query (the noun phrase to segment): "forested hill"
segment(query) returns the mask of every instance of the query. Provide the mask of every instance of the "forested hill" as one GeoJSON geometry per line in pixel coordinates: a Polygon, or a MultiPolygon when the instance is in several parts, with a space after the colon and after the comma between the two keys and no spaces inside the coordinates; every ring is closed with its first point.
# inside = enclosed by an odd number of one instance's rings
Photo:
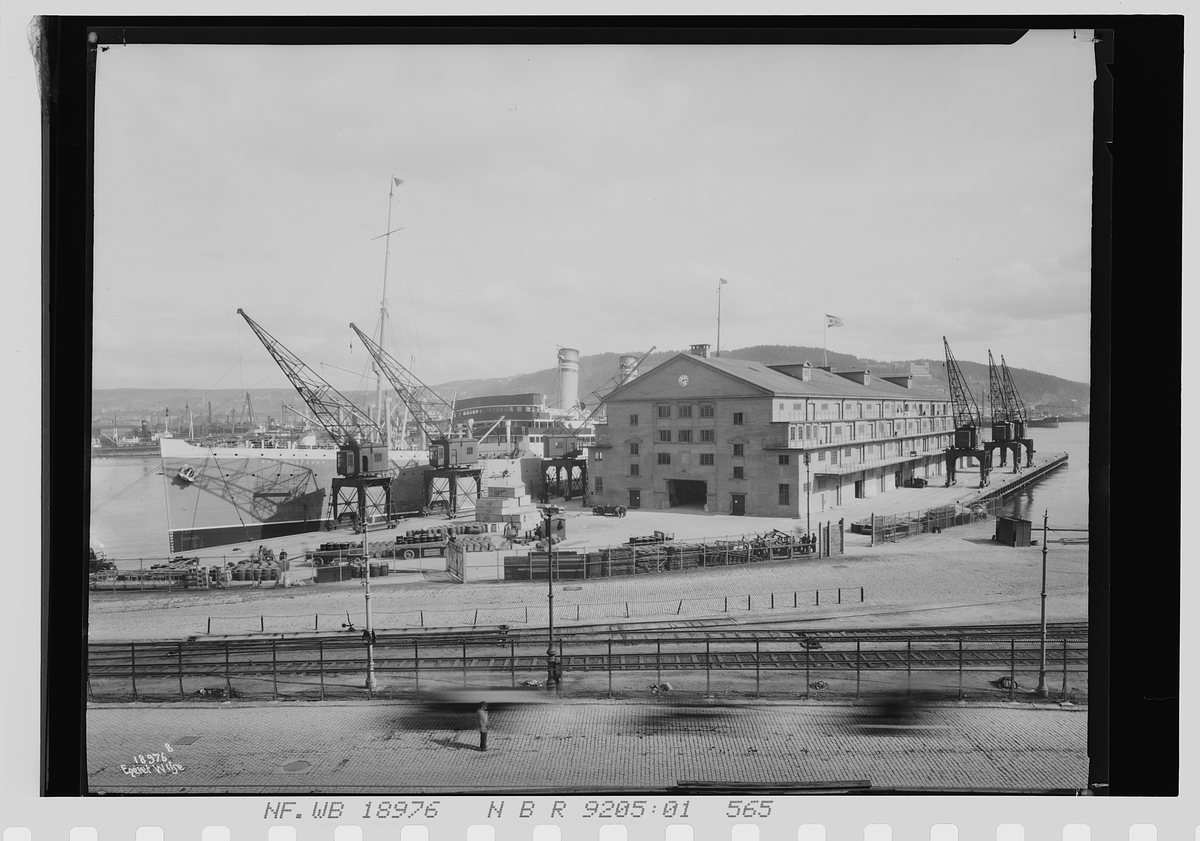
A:
{"type": "MultiPolygon", "coordinates": [[[[210,402],[214,419],[227,417],[230,413],[245,417],[246,391],[229,390],[178,389],[111,389],[94,391],[91,415],[95,426],[135,417],[163,420],[168,408],[174,429],[189,406],[196,424],[207,418],[210,402]]],[[[1024,369],[1010,368],[1023,402],[1051,413],[1087,412],[1090,404],[1090,385],[1024,369]]],[[[559,372],[555,367],[504,378],[453,381],[433,387],[448,400],[498,394],[541,393],[552,407],[559,396],[559,372]]],[[[908,374],[911,364],[927,365],[932,380],[917,380],[935,388],[949,389],[943,358],[890,361],[873,360],[830,351],[827,360],[835,371],[869,368],[876,375],[908,374]]],[[[589,409],[616,384],[620,353],[604,353],[580,357],[579,398],[589,409]]],[[[823,365],[823,350],[815,347],[767,345],[722,351],[722,356],[774,364],[809,361],[814,365],[823,365]]],[[[295,391],[287,388],[250,390],[251,405],[257,419],[280,418],[285,405],[307,412],[295,391]]],[[[977,403],[982,403],[988,393],[988,371],[986,363],[958,360],[977,403]]],[[[655,351],[639,367],[643,373],[675,355],[678,351],[655,351]]],[[[373,402],[373,394],[346,393],[349,398],[373,402]]],[[[645,350],[628,352],[640,358],[645,350]]]]}

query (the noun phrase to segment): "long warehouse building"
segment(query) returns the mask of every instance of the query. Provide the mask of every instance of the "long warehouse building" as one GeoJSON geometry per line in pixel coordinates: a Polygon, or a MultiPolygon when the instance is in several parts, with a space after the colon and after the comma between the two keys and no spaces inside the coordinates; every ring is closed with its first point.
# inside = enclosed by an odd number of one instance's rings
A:
{"type": "Polygon", "coordinates": [[[590,448],[589,477],[591,504],[660,509],[680,508],[755,516],[798,517],[810,507],[813,514],[853,497],[870,497],[921,479],[944,475],[943,452],[953,437],[953,416],[948,395],[927,387],[914,386],[912,376],[878,377],[868,370],[837,372],[805,363],[773,365],[726,358],[708,358],[707,345],[695,345],[606,395],[607,423],[597,427],[597,442],[590,448]]]}

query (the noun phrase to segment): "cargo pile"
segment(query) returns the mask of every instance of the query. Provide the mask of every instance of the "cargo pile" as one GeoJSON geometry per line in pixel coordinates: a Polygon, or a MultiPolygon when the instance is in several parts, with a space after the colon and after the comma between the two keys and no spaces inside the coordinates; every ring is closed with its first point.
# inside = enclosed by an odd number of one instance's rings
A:
{"type": "Polygon", "coordinates": [[[486,490],[486,495],[479,498],[476,503],[475,516],[477,523],[495,525],[496,529],[512,534],[522,533],[537,526],[541,518],[540,512],[534,504],[530,495],[525,492],[525,485],[519,476],[492,477],[486,490]]]}

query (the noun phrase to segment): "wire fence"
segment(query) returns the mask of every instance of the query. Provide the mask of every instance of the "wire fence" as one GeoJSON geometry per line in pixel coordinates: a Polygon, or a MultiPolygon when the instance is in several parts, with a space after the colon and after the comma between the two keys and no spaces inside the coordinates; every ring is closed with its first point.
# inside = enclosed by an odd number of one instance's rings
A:
{"type": "Polygon", "coordinates": [[[428,642],[410,639],[380,640],[370,649],[349,635],[308,640],[251,640],[89,645],[87,681],[88,700],[170,701],[175,700],[404,698],[437,701],[446,691],[530,688],[530,702],[547,696],[696,698],[709,697],[818,698],[841,699],[900,693],[925,698],[1015,701],[1037,695],[1064,700],[1087,700],[1088,648],[1086,637],[1048,635],[1044,647],[1037,637],[981,639],[965,634],[934,640],[919,637],[814,639],[765,635],[734,640],[697,637],[554,640],[563,678],[549,693],[546,641],[531,638],[428,642]]]}
{"type": "MultiPolygon", "coordinates": [[[[831,607],[865,601],[865,589],[861,586],[690,598],[557,604],[554,608],[555,623],[621,619],[641,619],[669,617],[807,610],[811,607],[831,607]]],[[[421,627],[457,627],[535,625],[548,625],[549,609],[546,603],[529,605],[468,607],[453,609],[425,609],[391,613],[372,610],[372,628],[383,631],[421,627]]],[[[205,633],[221,635],[268,633],[334,631],[365,627],[365,611],[348,611],[343,613],[265,614],[246,616],[209,616],[205,633]]]]}
{"type": "Polygon", "coordinates": [[[996,517],[1005,504],[1002,499],[990,499],[967,503],[957,503],[889,515],[874,515],[850,524],[851,533],[871,535],[873,544],[892,542],[925,534],[938,533],[946,528],[977,523],[996,517]]]}

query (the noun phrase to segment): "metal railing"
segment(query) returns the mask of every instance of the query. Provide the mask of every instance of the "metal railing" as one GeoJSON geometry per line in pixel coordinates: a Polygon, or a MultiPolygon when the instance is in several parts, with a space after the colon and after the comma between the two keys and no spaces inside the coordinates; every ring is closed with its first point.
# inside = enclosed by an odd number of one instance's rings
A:
{"type": "MultiPolygon", "coordinates": [[[[732,640],[688,637],[556,639],[565,678],[559,694],[578,697],[633,697],[670,694],[678,697],[857,698],[881,692],[977,700],[1014,700],[1030,696],[1044,674],[1038,637],[980,639],[969,634],[935,640],[919,637],[813,639],[802,635],[789,639],[777,634],[732,640]]],[[[425,698],[440,689],[463,687],[538,687],[545,676],[545,639],[524,638],[429,642],[382,638],[372,647],[376,688],[366,686],[366,648],[352,636],[325,639],[113,644],[89,645],[87,687],[89,701],[235,699],[425,698]]],[[[1068,635],[1047,638],[1044,677],[1049,696],[1062,699],[1086,698],[1088,662],[1087,639],[1068,635]]]]}

